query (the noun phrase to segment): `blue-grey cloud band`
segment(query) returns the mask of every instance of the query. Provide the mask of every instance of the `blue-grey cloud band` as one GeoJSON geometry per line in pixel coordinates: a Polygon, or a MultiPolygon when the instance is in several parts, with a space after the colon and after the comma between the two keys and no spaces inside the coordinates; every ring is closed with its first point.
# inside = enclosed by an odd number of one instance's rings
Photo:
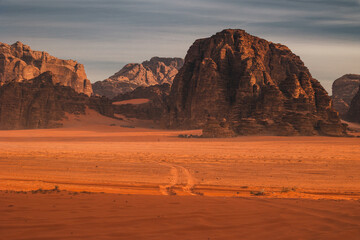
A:
{"type": "Polygon", "coordinates": [[[64,0],[60,1],[48,0],[0,0],[0,41],[10,43],[20,40],[29,45],[34,49],[45,50],[58,57],[74,59],[84,63],[89,77],[92,81],[101,80],[114,73],[126,62],[140,62],[153,56],[173,56],[184,57],[188,48],[195,39],[209,36],[225,28],[242,28],[253,34],[275,42],[280,42],[290,47],[296,54],[300,55],[315,77],[321,81],[329,92],[332,80],[346,73],[360,73],[360,0],[294,0],[188,0],[176,1],[154,0],[64,0]]]}

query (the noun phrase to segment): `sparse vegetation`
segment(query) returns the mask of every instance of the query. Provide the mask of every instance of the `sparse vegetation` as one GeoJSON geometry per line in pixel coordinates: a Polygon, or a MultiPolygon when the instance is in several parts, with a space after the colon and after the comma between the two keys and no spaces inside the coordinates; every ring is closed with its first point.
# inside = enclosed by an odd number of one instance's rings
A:
{"type": "Polygon", "coordinates": [[[87,191],[82,191],[79,193],[87,194],[91,194],[91,192],[87,191]]]}
{"type": "Polygon", "coordinates": [[[177,136],[180,138],[200,138],[203,137],[199,135],[195,135],[189,134],[191,135],[185,134],[181,134],[177,136]]]}
{"type": "Polygon", "coordinates": [[[60,192],[60,190],[58,186],[56,184],[53,189],[44,189],[40,188],[36,190],[32,190],[31,193],[33,194],[40,193],[45,194],[55,192],[60,192]]]}
{"type": "Polygon", "coordinates": [[[265,190],[263,189],[259,191],[251,191],[250,194],[256,196],[264,196],[265,194],[265,190]]]}
{"type": "Polygon", "coordinates": [[[281,191],[283,193],[287,193],[291,191],[291,190],[292,189],[283,187],[281,191]]]}
{"type": "Polygon", "coordinates": [[[281,191],[281,193],[296,192],[297,188],[295,187],[290,188],[286,187],[283,187],[281,191]]]}

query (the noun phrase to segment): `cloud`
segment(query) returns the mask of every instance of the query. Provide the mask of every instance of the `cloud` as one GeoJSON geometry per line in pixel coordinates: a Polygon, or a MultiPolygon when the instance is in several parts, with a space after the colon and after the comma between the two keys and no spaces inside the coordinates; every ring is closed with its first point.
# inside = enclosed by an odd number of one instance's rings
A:
{"type": "Polygon", "coordinates": [[[19,40],[29,44],[36,49],[45,50],[59,57],[74,58],[88,65],[87,71],[91,80],[100,80],[114,73],[104,65],[117,67],[128,62],[140,62],[155,55],[184,57],[188,48],[195,39],[207,37],[225,28],[242,28],[255,35],[291,46],[296,53],[308,60],[310,69],[324,82],[330,77],[328,73],[320,73],[326,69],[316,62],[329,63],[329,69],[337,70],[333,75],[341,74],[345,71],[360,71],[353,67],[347,68],[360,58],[352,57],[348,59],[342,53],[349,53],[345,46],[358,46],[360,41],[360,0],[225,0],[221,1],[215,0],[64,0],[0,0],[0,41],[10,43],[19,40]],[[329,46],[329,52],[334,45],[343,59],[344,64],[335,64],[336,61],[328,61],[325,48],[317,48],[322,44],[329,46]]]}
{"type": "Polygon", "coordinates": [[[346,0],[342,1],[330,0],[326,1],[322,0],[309,1],[305,0],[296,1],[282,0],[270,0],[266,1],[256,0],[244,0],[240,1],[228,0],[222,1],[206,0],[190,0],[174,1],[152,0],[145,1],[123,0],[116,1],[106,0],[102,1],[88,0],[61,1],[41,0],[28,1],[22,0],[8,0],[3,2],[0,11],[1,22],[10,28],[18,26],[21,32],[26,32],[45,35],[46,30],[50,36],[53,32],[74,38],[74,29],[79,29],[75,36],[87,38],[91,36],[95,30],[105,37],[116,32],[129,32],[144,29],[156,32],[159,28],[168,27],[186,30],[190,26],[205,27],[209,29],[217,29],[228,26],[233,27],[251,27],[255,25],[257,29],[265,31],[270,27],[275,30],[297,32],[301,34],[311,34],[317,31],[324,35],[332,37],[346,37],[350,38],[357,32],[360,19],[357,1],[346,0]],[[330,26],[335,22],[342,23],[341,27],[349,30],[340,32],[330,26]],[[25,27],[20,25],[24,22],[33,25],[25,27]],[[48,24],[48,27],[43,28],[44,23],[48,24]]]}

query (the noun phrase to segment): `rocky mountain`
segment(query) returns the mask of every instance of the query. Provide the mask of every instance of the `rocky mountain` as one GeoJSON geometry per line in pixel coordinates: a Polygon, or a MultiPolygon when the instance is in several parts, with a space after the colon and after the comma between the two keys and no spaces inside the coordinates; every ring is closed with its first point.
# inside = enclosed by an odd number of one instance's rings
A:
{"type": "Polygon", "coordinates": [[[45,52],[31,50],[29,46],[25,45],[20,42],[16,42],[15,44],[11,45],[0,43],[0,85],[13,81],[18,81],[28,80],[36,77],[45,72],[50,71],[57,76],[58,81],[63,85],[72,87],[76,92],[85,94],[90,96],[92,93],[92,87],[90,82],[87,78],[83,65],[71,60],[62,60],[52,56],[45,52]]]}
{"type": "Polygon", "coordinates": [[[148,99],[149,101],[145,103],[141,104],[128,104],[114,105],[114,113],[121,114],[129,118],[133,118],[149,120],[160,121],[167,106],[167,99],[170,93],[170,84],[166,83],[145,87],[137,87],[134,91],[118,95],[111,100],[115,103],[127,100],[140,99],[148,99]]]}
{"type": "Polygon", "coordinates": [[[347,120],[353,122],[360,122],[360,88],[358,88],[358,90],[351,102],[349,108],[348,112],[345,118],[347,120]]]}
{"type": "Polygon", "coordinates": [[[65,113],[76,114],[84,114],[87,107],[94,109],[100,113],[107,116],[113,116],[113,109],[111,103],[107,98],[91,97],[81,93],[77,93],[74,89],[68,86],[63,86],[57,76],[51,72],[45,72],[30,80],[16,81],[5,82],[0,88],[0,129],[25,129],[46,128],[61,127],[62,123],[58,122],[65,117],[65,113]]]}
{"type": "Polygon", "coordinates": [[[131,63],[126,65],[118,72],[104,81],[99,81],[93,84],[94,93],[102,96],[106,96],[112,98],[120,94],[133,91],[140,86],[145,86],[143,87],[154,85],[167,83],[172,84],[174,78],[178,71],[183,65],[183,59],[179,58],[164,58],[154,57],[149,61],[145,61],[141,64],[135,63],[131,63]]]}
{"type": "Polygon", "coordinates": [[[236,134],[307,135],[322,135],[341,136],[345,134],[345,126],[341,124],[338,114],[333,108],[331,99],[318,81],[312,77],[309,71],[299,57],[292,53],[290,49],[283,45],[273,43],[251,35],[242,30],[236,30],[228,29],[216,34],[211,37],[195,41],[188,51],[183,66],[174,80],[169,98],[168,116],[165,121],[170,128],[204,128],[209,118],[213,118],[220,122],[225,121],[236,134]]]}
{"type": "Polygon", "coordinates": [[[350,107],[351,102],[354,97],[358,91],[360,84],[360,75],[354,74],[347,74],[343,76],[334,81],[334,82],[332,86],[332,98],[334,107],[339,113],[341,117],[346,117],[346,115],[350,107]]]}

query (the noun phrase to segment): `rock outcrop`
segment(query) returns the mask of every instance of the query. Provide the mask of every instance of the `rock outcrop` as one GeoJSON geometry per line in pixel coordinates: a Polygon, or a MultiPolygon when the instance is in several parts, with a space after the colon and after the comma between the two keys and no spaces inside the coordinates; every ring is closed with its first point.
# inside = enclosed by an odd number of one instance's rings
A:
{"type": "Polygon", "coordinates": [[[175,76],[183,64],[183,59],[179,58],[164,58],[154,57],[149,61],[145,61],[141,64],[135,63],[131,63],[126,65],[118,72],[104,81],[99,81],[93,84],[93,89],[95,94],[112,98],[118,95],[135,90],[137,87],[142,86],[144,87],[154,85],[167,83],[171,85],[175,76]]]}
{"type": "Polygon", "coordinates": [[[59,80],[56,75],[51,72],[45,72],[33,79],[29,80],[24,80],[20,82],[12,81],[5,83],[0,87],[0,129],[25,129],[48,128],[62,127],[60,120],[64,119],[65,113],[76,114],[84,114],[87,107],[91,108],[106,116],[113,116],[113,109],[111,103],[107,98],[89,97],[83,93],[78,93],[71,87],[61,85],[59,80]]]}
{"type": "Polygon", "coordinates": [[[251,35],[242,30],[233,30],[229,29],[221,32],[209,38],[197,40],[189,49],[183,66],[174,80],[169,98],[168,115],[166,121],[169,128],[203,128],[210,116],[221,122],[224,117],[228,120],[230,127],[236,134],[277,135],[322,135],[341,136],[345,134],[345,126],[341,124],[338,114],[332,107],[331,99],[318,81],[312,77],[309,71],[299,57],[292,53],[290,49],[283,45],[272,43],[260,38],[251,35]]]}
{"type": "Polygon", "coordinates": [[[230,126],[226,119],[223,119],[220,123],[217,119],[213,118],[210,117],[207,122],[204,126],[202,132],[202,137],[207,138],[222,138],[235,137],[236,135],[230,128],[230,126]]]}
{"type": "Polygon", "coordinates": [[[29,46],[25,45],[20,42],[17,42],[11,46],[0,42],[0,86],[8,82],[15,81],[19,82],[24,80],[28,80],[36,77],[45,72],[50,71],[56,76],[60,84],[72,87],[76,92],[85,94],[89,96],[92,94],[92,87],[90,82],[87,78],[83,65],[71,60],[62,60],[52,56],[45,52],[31,50],[29,46]]]}
{"type": "Polygon", "coordinates": [[[335,109],[336,110],[337,110],[342,118],[346,118],[346,115],[350,107],[351,102],[354,97],[358,91],[360,84],[360,75],[354,74],[347,74],[343,76],[334,81],[333,85],[332,86],[332,95],[333,105],[335,109]]]}
{"type": "Polygon", "coordinates": [[[356,94],[352,100],[350,105],[349,108],[348,112],[345,118],[347,120],[351,122],[360,122],[360,88],[358,88],[358,90],[356,94]]]}
{"type": "Polygon", "coordinates": [[[127,100],[140,99],[148,99],[149,101],[145,103],[139,104],[128,104],[114,105],[114,112],[125,116],[129,118],[134,118],[148,120],[153,120],[157,122],[161,120],[167,106],[167,99],[169,95],[170,91],[170,84],[165,83],[160,85],[155,85],[147,87],[137,87],[134,91],[123,94],[121,94],[111,100],[114,102],[114,103],[127,100]]]}

